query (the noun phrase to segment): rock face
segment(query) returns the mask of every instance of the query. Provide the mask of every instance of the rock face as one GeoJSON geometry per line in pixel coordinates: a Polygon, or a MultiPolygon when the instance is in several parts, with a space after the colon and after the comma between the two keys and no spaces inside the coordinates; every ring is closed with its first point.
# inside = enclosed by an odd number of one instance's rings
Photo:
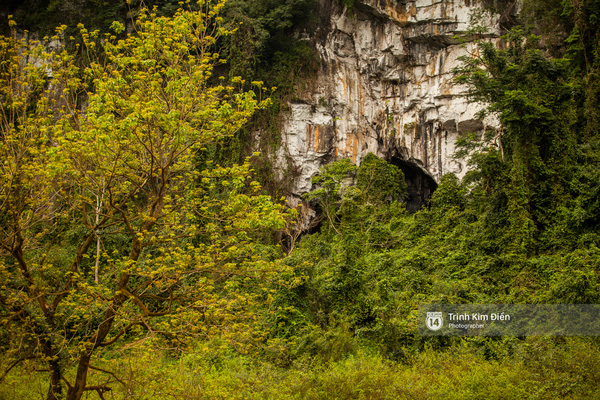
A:
{"type": "Polygon", "coordinates": [[[290,105],[291,112],[283,125],[283,144],[278,155],[280,169],[284,167],[284,160],[293,160],[297,174],[293,190],[296,200],[312,188],[311,179],[323,164],[349,156],[357,165],[365,155],[372,152],[401,167],[406,175],[410,193],[408,209],[418,210],[444,173],[452,172],[461,177],[466,171],[465,161],[453,158],[457,137],[467,132],[483,132],[491,122],[477,120],[476,115],[482,106],[467,102],[463,94],[465,88],[454,85],[452,69],[460,64],[458,58],[477,49],[467,31],[477,24],[488,27],[486,35],[491,41],[498,37],[500,17],[483,10],[476,0],[355,0],[351,11],[342,6],[340,0],[320,0],[320,26],[313,38],[320,60],[320,70],[311,87],[290,105]]]}

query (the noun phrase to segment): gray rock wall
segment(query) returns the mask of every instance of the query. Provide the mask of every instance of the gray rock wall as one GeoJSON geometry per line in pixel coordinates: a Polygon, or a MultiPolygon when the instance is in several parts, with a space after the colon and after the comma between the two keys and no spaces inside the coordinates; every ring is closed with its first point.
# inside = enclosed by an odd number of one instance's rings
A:
{"type": "Polygon", "coordinates": [[[341,6],[339,0],[320,0],[321,24],[314,35],[321,68],[312,85],[290,105],[291,112],[283,124],[283,144],[277,155],[282,172],[291,159],[299,173],[293,185],[295,199],[311,189],[311,179],[323,164],[349,156],[357,165],[365,155],[372,152],[403,167],[405,172],[424,175],[413,179],[425,197],[444,173],[452,172],[461,177],[466,171],[465,161],[453,158],[456,140],[461,134],[472,131],[481,132],[494,121],[480,121],[475,118],[482,105],[468,103],[463,94],[464,89],[453,82],[452,69],[460,64],[457,58],[477,50],[468,32],[475,24],[488,26],[487,38],[494,41],[499,35],[499,16],[485,11],[473,0],[355,0],[352,12],[341,6]]]}

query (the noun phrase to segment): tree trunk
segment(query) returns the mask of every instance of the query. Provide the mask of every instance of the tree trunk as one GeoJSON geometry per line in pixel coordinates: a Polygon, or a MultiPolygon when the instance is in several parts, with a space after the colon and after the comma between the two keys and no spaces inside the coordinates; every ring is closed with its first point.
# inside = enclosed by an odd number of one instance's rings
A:
{"type": "Polygon", "coordinates": [[[51,376],[50,377],[50,384],[47,395],[47,400],[56,400],[63,399],[63,389],[61,385],[62,373],[59,360],[57,356],[53,352],[52,345],[47,342],[44,345],[46,356],[51,357],[52,358],[49,364],[51,376]]]}
{"type": "Polygon", "coordinates": [[[90,345],[90,348],[85,350],[80,356],[76,377],[73,386],[69,388],[67,398],[67,400],[80,400],[85,389],[86,384],[87,380],[87,373],[89,368],[89,364],[93,350],[90,345]]]}
{"type": "Polygon", "coordinates": [[[97,332],[86,344],[85,348],[80,355],[75,381],[68,391],[67,400],[80,400],[86,387],[87,375],[92,355],[95,348],[102,343],[110,331],[116,315],[116,311],[123,303],[126,299],[126,296],[120,296],[114,301],[113,308],[108,309],[101,324],[100,324],[97,332]]]}
{"type": "MultiPolygon", "coordinates": [[[[67,400],[80,400],[86,388],[87,376],[90,362],[94,349],[104,341],[111,329],[118,310],[123,304],[127,300],[127,296],[122,294],[115,297],[112,306],[105,312],[103,320],[96,333],[86,344],[86,348],[81,352],[78,365],[75,381],[73,385],[68,391],[67,400]]],[[[140,241],[134,239],[134,243],[129,258],[133,261],[137,261],[141,255],[142,245],[140,241]]],[[[128,273],[123,273],[118,284],[119,289],[124,289],[128,286],[129,277],[128,273]]],[[[150,229],[153,224],[149,224],[150,229]]]]}
{"type": "MultiPolygon", "coordinates": [[[[86,343],[86,348],[81,352],[78,365],[76,377],[73,386],[68,389],[67,400],[80,400],[86,388],[87,376],[92,355],[94,350],[102,343],[108,335],[111,329],[118,310],[128,299],[127,295],[121,294],[114,298],[111,307],[107,309],[95,335],[86,343]]],[[[149,213],[152,218],[142,224],[140,228],[140,232],[149,232],[155,224],[156,219],[160,214],[164,205],[164,198],[167,186],[163,185],[157,195],[157,197],[150,207],[149,213]]],[[[143,248],[143,244],[132,231],[132,238],[133,242],[129,257],[130,261],[137,262],[141,255],[143,248]]],[[[123,290],[127,288],[130,277],[129,273],[123,272],[121,275],[117,286],[119,290],[123,290]]],[[[126,222],[123,211],[119,209],[123,215],[126,222]]]]}

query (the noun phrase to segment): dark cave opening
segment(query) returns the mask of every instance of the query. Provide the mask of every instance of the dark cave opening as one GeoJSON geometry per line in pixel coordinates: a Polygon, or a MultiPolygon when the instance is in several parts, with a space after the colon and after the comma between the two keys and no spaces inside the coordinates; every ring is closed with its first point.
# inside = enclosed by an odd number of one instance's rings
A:
{"type": "Polygon", "coordinates": [[[428,201],[432,193],[436,190],[438,185],[433,178],[423,171],[420,167],[413,163],[402,159],[396,156],[392,156],[389,162],[394,165],[400,168],[404,174],[407,185],[408,196],[406,202],[406,208],[410,213],[414,213],[421,209],[428,201]]]}

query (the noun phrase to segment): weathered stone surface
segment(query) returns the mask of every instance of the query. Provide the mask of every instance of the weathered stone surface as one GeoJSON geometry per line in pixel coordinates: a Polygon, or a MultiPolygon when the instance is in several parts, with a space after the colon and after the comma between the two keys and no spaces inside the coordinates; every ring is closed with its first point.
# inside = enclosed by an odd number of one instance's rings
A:
{"type": "Polygon", "coordinates": [[[481,132],[494,121],[478,121],[476,115],[482,106],[466,102],[464,88],[454,84],[452,70],[460,64],[458,58],[476,50],[468,31],[473,25],[472,16],[478,15],[477,23],[488,27],[488,39],[493,40],[499,36],[499,17],[483,11],[474,0],[355,0],[352,14],[336,0],[320,0],[322,26],[316,34],[316,49],[321,60],[319,72],[311,89],[301,94],[297,102],[290,104],[291,111],[283,126],[283,144],[278,155],[279,160],[292,160],[300,174],[294,183],[295,199],[311,189],[311,179],[322,165],[337,159],[348,157],[358,164],[365,155],[372,152],[405,167],[405,172],[419,171],[429,178],[411,178],[423,193],[427,194],[444,173],[451,172],[461,176],[466,172],[465,161],[453,158],[457,137],[467,132],[481,132]]]}

